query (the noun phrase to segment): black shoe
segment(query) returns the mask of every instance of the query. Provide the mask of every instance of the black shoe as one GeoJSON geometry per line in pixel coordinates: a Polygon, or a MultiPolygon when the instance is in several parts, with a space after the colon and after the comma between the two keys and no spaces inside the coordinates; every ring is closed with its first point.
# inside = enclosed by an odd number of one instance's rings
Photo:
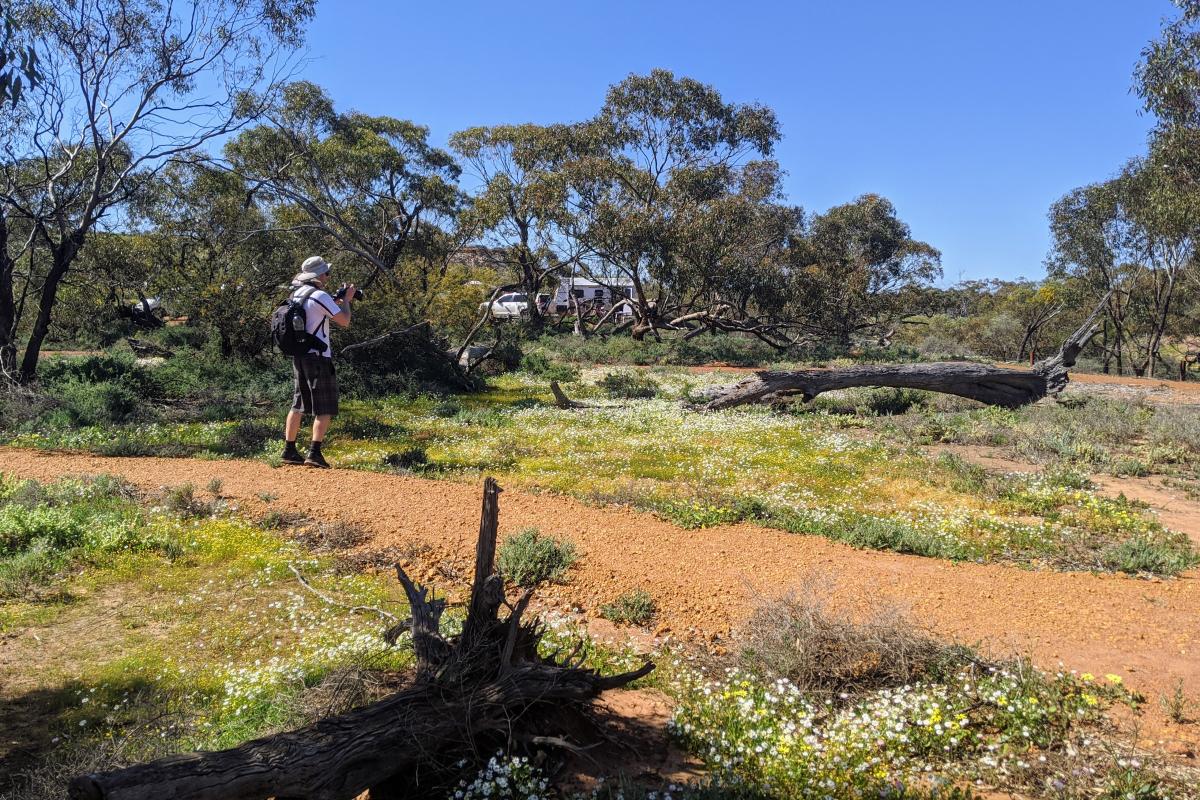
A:
{"type": "Polygon", "coordinates": [[[331,467],[326,461],[320,451],[312,451],[303,462],[306,466],[329,469],[331,467]]]}
{"type": "Polygon", "coordinates": [[[281,457],[281,461],[285,464],[303,465],[305,461],[304,457],[296,449],[292,448],[293,449],[285,449],[281,457]]]}

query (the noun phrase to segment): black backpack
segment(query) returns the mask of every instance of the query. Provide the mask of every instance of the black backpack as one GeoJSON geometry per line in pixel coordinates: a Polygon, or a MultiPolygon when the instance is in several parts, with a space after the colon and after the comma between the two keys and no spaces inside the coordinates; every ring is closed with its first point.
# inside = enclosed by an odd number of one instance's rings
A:
{"type": "Polygon", "coordinates": [[[291,356],[298,356],[307,354],[314,349],[322,353],[327,347],[326,343],[314,334],[307,331],[307,321],[304,307],[305,301],[318,290],[310,285],[306,292],[290,294],[274,311],[271,318],[271,332],[274,343],[283,354],[291,356]]]}

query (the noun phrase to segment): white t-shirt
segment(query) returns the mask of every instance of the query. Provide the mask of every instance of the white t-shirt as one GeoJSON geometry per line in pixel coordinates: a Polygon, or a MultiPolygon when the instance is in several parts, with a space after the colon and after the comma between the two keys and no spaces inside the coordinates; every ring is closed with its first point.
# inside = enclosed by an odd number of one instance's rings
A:
{"type": "MultiPolygon", "coordinates": [[[[342,311],[329,293],[320,289],[316,289],[304,300],[304,307],[307,332],[315,335],[326,345],[326,349],[319,351],[311,348],[310,353],[332,358],[329,333],[329,318],[342,311]]],[[[312,287],[304,284],[293,291],[292,296],[295,300],[303,293],[310,291],[312,287]]]]}

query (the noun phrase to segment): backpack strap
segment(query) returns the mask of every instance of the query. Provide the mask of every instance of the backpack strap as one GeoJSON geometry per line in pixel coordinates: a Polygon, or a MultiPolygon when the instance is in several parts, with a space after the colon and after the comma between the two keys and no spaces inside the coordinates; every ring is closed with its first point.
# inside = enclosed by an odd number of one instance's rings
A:
{"type": "MultiPolygon", "coordinates": [[[[313,297],[316,291],[321,291],[320,287],[314,286],[310,284],[306,284],[303,288],[299,288],[292,293],[292,299],[302,304],[313,297]],[[303,291],[307,288],[307,292],[298,297],[296,294],[303,291]]],[[[327,338],[329,335],[328,322],[329,318],[327,316],[322,318],[320,327],[323,328],[327,338]]],[[[323,342],[320,343],[325,346],[321,349],[322,354],[325,350],[331,350],[331,347],[323,342]]]]}

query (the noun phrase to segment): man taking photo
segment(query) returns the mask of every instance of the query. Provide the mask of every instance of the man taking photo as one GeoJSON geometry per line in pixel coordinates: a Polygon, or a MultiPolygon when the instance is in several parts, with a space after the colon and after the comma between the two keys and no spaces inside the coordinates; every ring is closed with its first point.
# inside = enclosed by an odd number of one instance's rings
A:
{"type": "Polygon", "coordinates": [[[331,278],[332,266],[319,256],[311,256],[302,263],[302,271],[293,278],[291,301],[303,304],[306,330],[323,346],[314,346],[307,353],[293,357],[294,379],[294,399],[285,423],[285,446],[282,457],[284,464],[300,464],[321,468],[329,468],[321,449],[332,419],[338,412],[338,392],[329,335],[329,320],[348,328],[352,316],[351,303],[358,292],[353,284],[346,285],[338,300],[324,290],[331,278]],[[302,456],[295,445],[304,414],[313,414],[311,447],[307,457],[302,456]]]}

